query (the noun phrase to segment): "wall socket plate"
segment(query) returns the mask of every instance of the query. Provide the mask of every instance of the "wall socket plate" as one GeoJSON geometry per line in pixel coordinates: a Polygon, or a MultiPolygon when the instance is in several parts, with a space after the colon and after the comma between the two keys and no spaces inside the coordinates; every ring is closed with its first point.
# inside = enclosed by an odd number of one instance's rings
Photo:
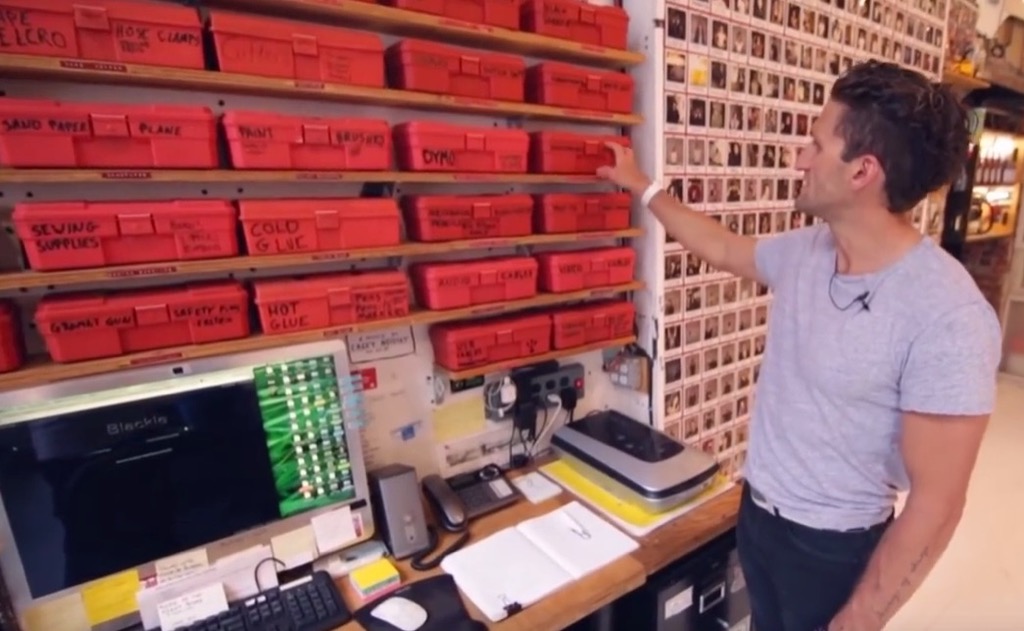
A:
{"type": "Polygon", "coordinates": [[[518,393],[522,396],[527,393],[543,403],[549,394],[558,394],[564,387],[576,388],[577,400],[582,400],[585,393],[585,371],[582,364],[576,363],[561,366],[552,370],[527,370],[520,373],[513,373],[512,377],[518,383],[526,382],[530,385],[527,391],[518,393]]]}

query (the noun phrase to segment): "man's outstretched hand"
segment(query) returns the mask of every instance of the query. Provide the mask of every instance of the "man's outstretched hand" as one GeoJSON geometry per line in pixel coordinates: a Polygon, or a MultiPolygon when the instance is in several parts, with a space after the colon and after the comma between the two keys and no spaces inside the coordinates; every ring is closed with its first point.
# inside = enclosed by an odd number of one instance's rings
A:
{"type": "Polygon", "coordinates": [[[606,146],[613,152],[615,159],[615,166],[603,166],[598,169],[597,174],[600,178],[610,181],[623,188],[627,189],[636,195],[641,195],[650,185],[651,181],[637,166],[632,149],[613,142],[606,142],[606,146]]]}

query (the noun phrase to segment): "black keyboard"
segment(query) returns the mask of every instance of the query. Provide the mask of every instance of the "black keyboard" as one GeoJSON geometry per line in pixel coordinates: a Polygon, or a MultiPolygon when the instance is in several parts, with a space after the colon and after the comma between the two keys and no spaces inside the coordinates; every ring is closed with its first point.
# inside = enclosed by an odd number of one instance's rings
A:
{"type": "Polygon", "coordinates": [[[308,577],[278,588],[272,588],[244,601],[233,603],[228,610],[219,615],[192,624],[178,631],[332,631],[350,621],[352,617],[330,575],[322,570],[308,577]]]}

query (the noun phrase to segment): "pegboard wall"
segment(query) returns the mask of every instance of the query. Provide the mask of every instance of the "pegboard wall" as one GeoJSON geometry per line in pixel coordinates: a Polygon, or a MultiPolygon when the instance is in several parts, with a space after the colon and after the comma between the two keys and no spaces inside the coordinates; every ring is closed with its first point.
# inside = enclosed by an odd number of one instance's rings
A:
{"type": "MultiPolygon", "coordinates": [[[[453,393],[450,375],[436,368],[427,325],[413,325],[347,335],[351,366],[363,375],[366,424],[363,429],[368,467],[401,461],[416,466],[421,477],[436,472],[451,474],[492,462],[507,463],[511,453],[523,451],[522,445],[511,445],[510,422],[485,421],[481,386],[453,393]]],[[[483,177],[455,183],[364,183],[327,177],[268,182],[258,178],[225,182],[184,179],[180,182],[75,180],[35,183],[6,180],[0,184],[0,211],[6,232],[0,247],[0,271],[6,274],[29,273],[22,248],[11,226],[11,213],[17,204],[53,201],[243,200],[328,199],[367,196],[400,198],[407,195],[501,195],[524,193],[613,191],[609,185],[583,178],[552,178],[535,183],[490,183],[483,177]]],[[[396,106],[384,107],[319,98],[252,96],[228,91],[142,87],[125,80],[99,84],[54,78],[15,78],[11,75],[0,79],[0,96],[81,102],[206,106],[216,115],[239,111],[259,111],[299,115],[383,119],[393,126],[408,121],[437,121],[481,127],[522,129],[528,132],[553,129],[590,134],[629,135],[628,129],[615,124],[613,116],[581,123],[570,119],[502,115],[482,108],[475,114],[396,106]]],[[[235,279],[244,282],[266,278],[285,278],[354,270],[395,269],[406,271],[412,263],[428,260],[459,260],[629,244],[629,238],[590,236],[537,245],[506,243],[420,255],[309,261],[282,268],[239,267],[210,272],[163,274],[157,264],[154,273],[139,272],[68,285],[39,283],[2,291],[0,297],[13,301],[18,308],[29,355],[46,354],[33,318],[39,299],[51,295],[93,291],[112,292],[173,286],[214,279],[235,279]]],[[[614,405],[620,393],[603,373],[601,349],[558,359],[563,363],[578,362],[584,366],[587,393],[576,410],[577,416],[614,405]]],[[[403,38],[380,32],[385,48],[403,38]]],[[[628,296],[628,292],[613,291],[591,297],[628,296]]],[[[485,375],[486,382],[502,377],[502,372],[485,375]]],[[[527,68],[544,59],[526,57],[527,68]]],[[[565,413],[549,422],[565,422],[565,413]]],[[[533,449],[539,453],[546,445],[546,441],[533,449]]],[[[592,3],[614,5],[612,0],[592,3]]]]}
{"type": "MultiPolygon", "coordinates": [[[[881,0],[699,0],[646,3],[638,1],[627,4],[633,19],[633,42],[647,54],[647,62],[637,70],[640,110],[646,121],[636,132],[647,144],[638,157],[645,171],[658,179],[676,199],[711,216],[735,232],[763,239],[805,225],[812,219],[793,209],[803,175],[794,168],[796,157],[837,76],[855,62],[870,58],[887,59],[915,69],[938,81],[942,73],[948,3],[944,0],[885,1],[881,0]]],[[[745,458],[749,422],[771,308],[771,296],[767,288],[714,269],[672,240],[649,214],[636,219],[646,232],[638,248],[649,290],[639,295],[641,339],[656,358],[651,402],[658,428],[717,457],[726,471],[738,477],[745,458]]],[[[914,209],[909,218],[924,233],[940,238],[944,197],[940,191],[914,209]]]]}

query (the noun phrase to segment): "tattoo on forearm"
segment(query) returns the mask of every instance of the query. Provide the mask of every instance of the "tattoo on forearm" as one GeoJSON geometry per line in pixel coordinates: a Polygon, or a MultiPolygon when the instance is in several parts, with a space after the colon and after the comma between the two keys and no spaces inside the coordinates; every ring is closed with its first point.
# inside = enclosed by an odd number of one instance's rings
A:
{"type": "Polygon", "coordinates": [[[890,599],[883,605],[881,609],[876,611],[877,618],[881,621],[885,621],[893,611],[900,603],[906,595],[907,591],[913,587],[913,580],[917,575],[919,570],[930,555],[930,547],[926,546],[921,552],[918,557],[911,562],[909,574],[904,577],[890,599]]]}

